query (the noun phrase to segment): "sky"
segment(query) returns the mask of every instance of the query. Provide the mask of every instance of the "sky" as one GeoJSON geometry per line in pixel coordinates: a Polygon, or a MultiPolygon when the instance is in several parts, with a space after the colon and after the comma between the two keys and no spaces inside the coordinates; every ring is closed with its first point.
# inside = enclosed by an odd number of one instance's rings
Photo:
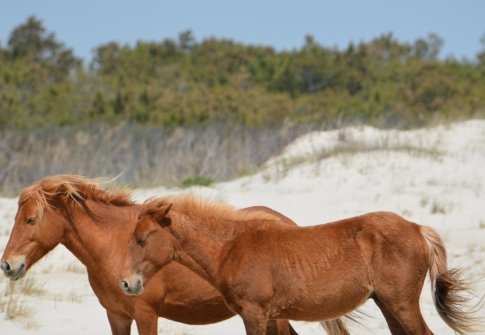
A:
{"type": "Polygon", "coordinates": [[[148,41],[160,41],[166,38],[177,38],[180,32],[190,29],[198,42],[209,37],[228,38],[238,42],[271,46],[278,50],[293,50],[301,47],[307,34],[313,35],[318,43],[328,47],[346,48],[350,42],[356,43],[368,41],[390,31],[399,42],[412,42],[431,33],[437,33],[444,41],[440,56],[447,57],[451,55],[459,59],[474,59],[485,47],[480,41],[485,35],[485,0],[336,0],[332,1],[324,0],[246,0],[242,1],[218,0],[141,0],[137,1],[119,0],[2,0],[0,7],[0,45],[5,46],[12,30],[33,14],[42,21],[48,32],[54,32],[58,40],[74,50],[76,55],[90,61],[93,48],[112,41],[133,45],[139,40],[148,41]]]}

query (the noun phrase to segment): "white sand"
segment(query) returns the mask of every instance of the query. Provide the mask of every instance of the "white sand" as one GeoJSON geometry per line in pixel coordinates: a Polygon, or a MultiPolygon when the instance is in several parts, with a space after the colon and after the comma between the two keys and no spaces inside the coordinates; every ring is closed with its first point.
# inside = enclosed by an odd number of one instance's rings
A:
{"type": "MultiPolygon", "coordinates": [[[[237,207],[256,205],[266,205],[284,213],[302,225],[316,224],[377,210],[388,210],[401,214],[410,220],[435,227],[444,237],[448,251],[450,267],[464,267],[466,276],[473,280],[482,279],[474,287],[475,293],[483,295],[485,291],[485,121],[468,121],[447,126],[411,131],[382,131],[369,127],[343,129],[339,131],[315,132],[302,137],[286,148],[282,154],[272,159],[260,173],[208,188],[195,188],[188,190],[210,198],[225,201],[237,207]]],[[[105,313],[90,289],[83,267],[63,246],[59,246],[30,270],[25,278],[16,283],[12,299],[30,312],[29,316],[8,320],[4,311],[10,297],[3,294],[9,284],[5,277],[0,276],[0,335],[47,334],[111,334],[105,313]],[[42,287],[45,291],[39,295],[23,294],[19,291],[30,283],[42,287]]],[[[237,316],[227,321],[207,326],[188,326],[160,319],[159,334],[244,334],[242,323],[237,316]]],[[[352,334],[390,334],[384,320],[372,301],[360,308],[371,316],[363,318],[367,328],[352,327],[352,334]]],[[[437,315],[432,303],[429,284],[426,283],[421,298],[423,315],[435,334],[454,334],[437,315]]],[[[17,206],[16,199],[0,199],[0,253],[5,247],[17,206]]],[[[182,192],[177,189],[158,188],[136,191],[136,198],[143,199],[149,196],[182,192]]],[[[324,334],[319,325],[314,323],[292,322],[301,334],[324,334]]]]}

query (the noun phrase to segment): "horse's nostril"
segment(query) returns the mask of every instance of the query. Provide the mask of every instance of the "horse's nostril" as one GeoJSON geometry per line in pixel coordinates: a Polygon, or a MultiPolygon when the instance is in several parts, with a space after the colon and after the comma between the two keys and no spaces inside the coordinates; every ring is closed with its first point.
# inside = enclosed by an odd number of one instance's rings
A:
{"type": "Polygon", "coordinates": [[[127,281],[123,280],[122,280],[120,284],[122,289],[126,291],[129,289],[129,285],[127,281]]]}
{"type": "Polygon", "coordinates": [[[10,271],[11,271],[11,267],[9,263],[6,261],[4,262],[3,262],[1,266],[2,270],[6,273],[10,271]]]}

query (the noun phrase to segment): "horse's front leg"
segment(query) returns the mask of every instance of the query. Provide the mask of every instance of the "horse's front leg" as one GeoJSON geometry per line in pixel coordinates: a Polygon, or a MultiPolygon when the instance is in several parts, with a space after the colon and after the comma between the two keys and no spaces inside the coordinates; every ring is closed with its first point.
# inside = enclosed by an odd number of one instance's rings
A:
{"type": "Polygon", "coordinates": [[[112,335],[130,335],[131,330],[131,326],[133,319],[126,316],[121,315],[108,311],[107,310],[107,315],[108,319],[111,329],[112,335]]]}
{"type": "Polygon", "coordinates": [[[269,319],[266,328],[266,335],[298,335],[298,334],[293,328],[289,322],[290,321],[283,319],[278,319],[274,320],[269,319]]]}
{"type": "Polygon", "coordinates": [[[243,308],[241,312],[239,313],[243,320],[247,335],[265,335],[268,321],[267,313],[263,309],[258,306],[249,306],[244,308],[243,308]]]}
{"type": "Polygon", "coordinates": [[[139,335],[158,335],[158,316],[155,312],[151,310],[147,310],[143,311],[140,308],[136,313],[135,320],[138,332],[139,335]]]}

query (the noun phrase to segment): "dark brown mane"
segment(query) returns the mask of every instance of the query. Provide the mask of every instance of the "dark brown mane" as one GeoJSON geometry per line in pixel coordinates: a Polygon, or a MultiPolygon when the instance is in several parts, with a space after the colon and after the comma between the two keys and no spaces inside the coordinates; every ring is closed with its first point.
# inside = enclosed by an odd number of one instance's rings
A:
{"type": "Polygon", "coordinates": [[[270,214],[261,212],[240,211],[227,204],[203,199],[197,196],[184,194],[185,195],[180,195],[161,197],[156,197],[147,199],[144,204],[145,208],[145,212],[150,212],[150,210],[162,205],[172,204],[172,209],[170,210],[189,216],[203,217],[208,219],[221,220],[221,219],[241,222],[254,220],[263,221],[279,222],[279,219],[270,214]]]}
{"type": "Polygon", "coordinates": [[[49,208],[49,204],[48,200],[57,197],[61,197],[76,202],[84,200],[92,200],[107,204],[118,206],[127,206],[135,203],[131,199],[131,193],[125,189],[115,191],[112,186],[112,181],[103,179],[92,179],[77,175],[52,175],[44,178],[26,188],[20,193],[19,200],[19,206],[29,199],[35,199],[41,212],[45,208],[49,208]]]}

